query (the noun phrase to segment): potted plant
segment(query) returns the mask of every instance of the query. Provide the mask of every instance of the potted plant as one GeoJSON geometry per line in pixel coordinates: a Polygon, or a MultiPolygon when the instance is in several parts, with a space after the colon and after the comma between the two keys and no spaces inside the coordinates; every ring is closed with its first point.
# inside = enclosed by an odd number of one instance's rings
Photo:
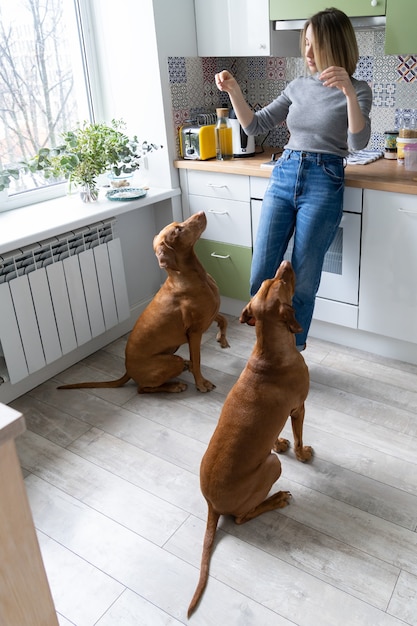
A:
{"type": "Polygon", "coordinates": [[[130,138],[123,132],[124,124],[123,120],[112,120],[111,125],[103,123],[85,123],[74,130],[65,131],[62,136],[63,143],[55,148],[42,147],[33,158],[26,162],[22,161],[16,167],[0,170],[0,191],[8,187],[12,179],[18,179],[22,171],[36,173],[41,171],[46,179],[52,178],[57,179],[64,178],[81,187],[80,193],[83,201],[87,202],[97,200],[98,195],[97,180],[98,176],[107,172],[111,173],[115,176],[132,173],[140,167],[142,156],[158,148],[155,144],[145,141],[140,143],[136,136],[130,138]]]}

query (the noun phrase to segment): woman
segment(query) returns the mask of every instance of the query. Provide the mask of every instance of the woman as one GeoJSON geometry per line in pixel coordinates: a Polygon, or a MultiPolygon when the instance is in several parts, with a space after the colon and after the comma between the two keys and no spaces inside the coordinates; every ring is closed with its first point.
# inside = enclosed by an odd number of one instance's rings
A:
{"type": "Polygon", "coordinates": [[[297,349],[304,350],[311,321],[325,255],[336,233],[342,216],[344,184],[344,161],[349,149],[363,149],[369,141],[372,92],[367,83],[352,78],[359,56],[355,34],[349,18],[340,10],[332,8],[317,13],[305,23],[302,35],[301,47],[310,75],[293,80],[272,103],[255,113],[248,106],[234,77],[227,71],[220,72],[215,78],[218,89],[227,92],[240,123],[248,135],[264,134],[286,119],[290,134],[290,138],[272,171],[270,182],[263,201],[258,232],[254,247],[251,275],[251,295],[256,293],[264,279],[274,276],[294,232],[294,245],[291,259],[297,280],[293,303],[298,321],[304,330],[296,336],[297,349]]]}

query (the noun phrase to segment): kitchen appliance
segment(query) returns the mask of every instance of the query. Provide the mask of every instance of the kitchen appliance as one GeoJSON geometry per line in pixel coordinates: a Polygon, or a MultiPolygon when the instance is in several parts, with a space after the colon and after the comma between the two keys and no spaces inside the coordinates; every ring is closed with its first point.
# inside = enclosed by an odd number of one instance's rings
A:
{"type": "Polygon", "coordinates": [[[231,109],[229,113],[229,121],[232,127],[232,128],[233,157],[249,157],[255,155],[255,137],[246,135],[246,134],[240,124],[233,109],[231,109]]]}
{"type": "Polygon", "coordinates": [[[216,156],[215,133],[215,124],[195,125],[191,124],[182,126],[179,131],[180,149],[180,154],[184,159],[197,160],[206,160],[216,156]]]}

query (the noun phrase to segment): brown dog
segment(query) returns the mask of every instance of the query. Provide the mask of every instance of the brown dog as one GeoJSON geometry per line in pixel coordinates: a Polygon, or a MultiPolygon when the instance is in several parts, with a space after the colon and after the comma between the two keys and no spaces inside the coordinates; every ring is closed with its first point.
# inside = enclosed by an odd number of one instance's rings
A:
{"type": "Polygon", "coordinates": [[[203,211],[192,216],[182,223],[173,222],[167,226],[154,238],[153,245],[160,267],[166,269],[168,277],[153,299],[139,317],[128,339],[125,352],[125,360],[126,372],[120,379],[106,382],[91,382],[63,385],[58,389],[121,387],[131,378],[137,383],[138,393],[165,392],[182,392],[188,387],[185,383],[169,380],[178,376],[185,370],[190,370],[193,374],[197,389],[202,392],[210,391],[216,386],[203,377],[200,368],[200,351],[202,335],[215,320],[219,328],[217,339],[223,349],[229,346],[226,337],[227,320],[219,313],[220,299],[218,287],[213,279],[204,269],[194,251],[194,245],[206,228],[207,220],[203,211]],[[186,361],[180,356],[175,354],[179,346],[187,342],[189,346],[190,361],[186,361]]]}
{"type": "Polygon", "coordinates": [[[296,457],[301,461],[308,461],[312,455],[311,447],[303,445],[302,437],[304,414],[304,403],[309,387],[309,373],[303,358],[296,349],[294,334],[301,329],[295,318],[291,304],[295,285],[295,276],[290,262],[284,261],[280,266],[274,279],[265,280],[257,293],[243,311],[239,320],[243,323],[255,318],[256,343],[246,366],[226,398],[218,423],[201,463],[200,474],[201,490],[208,503],[208,516],[203,549],[199,582],[188,610],[188,618],[195,609],[207,583],[210,557],[218,522],[220,515],[233,515],[237,524],[241,524],[254,518],[265,512],[284,507],[289,503],[291,493],[280,491],[268,497],[270,489],[281,474],[281,465],[277,455],[270,451],[285,452],[290,442],[278,437],[289,416],[291,417],[296,457]]]}

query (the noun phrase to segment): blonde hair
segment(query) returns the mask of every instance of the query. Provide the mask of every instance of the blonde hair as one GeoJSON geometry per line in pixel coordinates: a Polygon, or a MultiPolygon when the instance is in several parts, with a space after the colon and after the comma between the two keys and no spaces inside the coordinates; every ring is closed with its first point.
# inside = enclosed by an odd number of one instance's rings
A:
{"type": "Polygon", "coordinates": [[[344,12],[335,8],[328,8],[313,15],[305,24],[301,36],[301,49],[304,57],[306,45],[305,41],[307,28],[311,26],[314,37],[313,49],[314,53],[314,59],[318,70],[322,71],[328,67],[333,66],[343,67],[351,77],[355,71],[359,56],[358,46],[354,29],[350,20],[344,12]]]}

